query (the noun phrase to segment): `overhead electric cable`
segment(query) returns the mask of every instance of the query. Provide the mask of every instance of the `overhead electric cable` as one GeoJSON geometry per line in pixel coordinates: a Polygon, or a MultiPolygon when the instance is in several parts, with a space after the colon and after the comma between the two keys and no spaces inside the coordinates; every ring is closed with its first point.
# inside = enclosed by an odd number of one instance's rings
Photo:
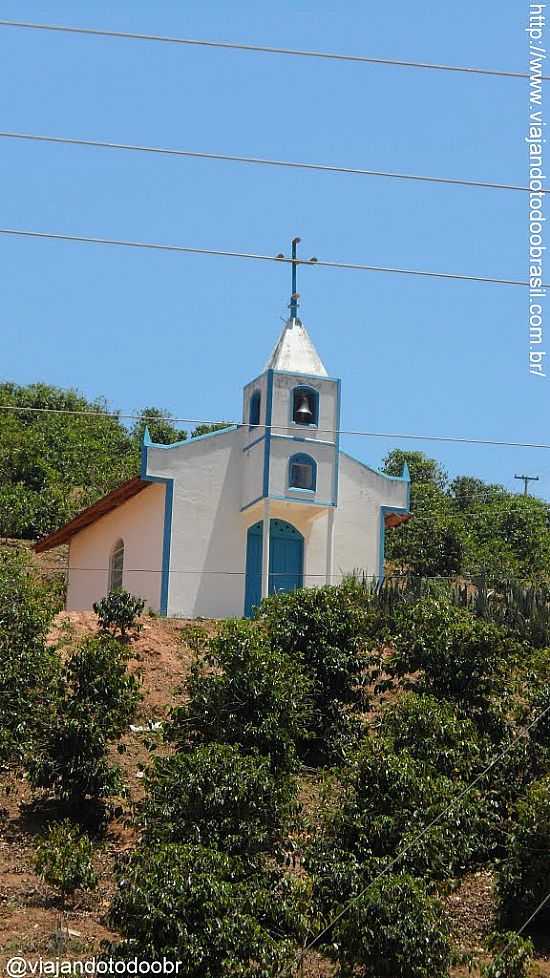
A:
{"type": "MultiPolygon", "coordinates": [[[[442,442],[520,448],[542,449],[550,450],[550,443],[521,442],[452,436],[372,431],[349,429],[316,428],[316,434],[341,435],[442,442]]],[[[108,412],[51,408],[28,407],[0,404],[0,411],[11,411],[17,413],[42,413],[60,415],[82,416],[97,419],[133,420],[144,422],[158,422],[158,416],[148,416],[143,414],[116,412],[108,412]]],[[[175,424],[203,425],[224,424],[227,428],[244,426],[245,422],[239,421],[213,422],[205,419],[171,417],[167,420],[175,424]]],[[[272,431],[288,431],[288,425],[250,424],[246,421],[246,427],[250,429],[268,429],[272,431]]],[[[192,444],[194,439],[188,439],[184,444],[192,444]]]]}
{"type": "MultiPolygon", "coordinates": [[[[20,28],[24,29],[145,41],[191,46],[311,58],[343,62],[381,65],[452,72],[524,79],[529,77],[528,73],[471,66],[463,66],[399,59],[395,59],[310,50],[306,50],[235,42],[188,38],[73,26],[9,20],[0,20],[0,26],[20,28]]],[[[549,76],[541,75],[542,80],[549,80],[549,76]]]]}
{"type": "MultiPolygon", "coordinates": [[[[456,273],[437,272],[386,266],[378,266],[361,263],[321,260],[315,258],[307,259],[294,259],[282,256],[277,256],[254,253],[168,244],[117,239],[12,228],[0,228],[0,234],[22,237],[65,241],[179,253],[227,257],[292,264],[309,265],[328,268],[375,272],[451,280],[513,286],[529,287],[529,282],[515,279],[505,279],[456,273]]],[[[543,283],[544,288],[550,287],[547,283],[543,283]]]]}
{"type": "Polygon", "coordinates": [[[455,186],[525,192],[530,192],[528,187],[514,184],[424,175],[319,163],[283,160],[251,156],[188,150],[69,137],[10,131],[0,131],[0,137],[19,140],[126,151],[175,157],[240,163],[273,167],[310,170],[311,171],[386,178],[404,181],[414,181],[455,186]]]}

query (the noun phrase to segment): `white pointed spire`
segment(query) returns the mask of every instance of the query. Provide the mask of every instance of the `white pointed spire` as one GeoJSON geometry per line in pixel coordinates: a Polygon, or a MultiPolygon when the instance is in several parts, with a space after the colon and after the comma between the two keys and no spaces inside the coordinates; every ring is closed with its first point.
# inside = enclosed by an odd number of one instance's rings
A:
{"type": "Polygon", "coordinates": [[[321,376],[328,376],[327,371],[319,356],[307,331],[301,321],[297,318],[290,318],[286,323],[267,363],[265,369],[272,369],[321,376]]]}

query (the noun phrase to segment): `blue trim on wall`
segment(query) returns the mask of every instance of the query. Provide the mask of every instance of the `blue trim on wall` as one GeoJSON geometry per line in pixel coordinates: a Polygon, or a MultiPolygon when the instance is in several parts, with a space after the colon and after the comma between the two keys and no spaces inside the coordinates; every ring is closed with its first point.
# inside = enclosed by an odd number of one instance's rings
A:
{"type": "Polygon", "coordinates": [[[317,464],[315,459],[311,456],[304,453],[296,453],[288,458],[287,473],[287,487],[289,490],[308,493],[314,495],[316,491],[317,483],[317,464]],[[311,488],[299,487],[291,485],[290,481],[291,467],[293,463],[312,465],[312,480],[313,484],[311,488]]]}
{"type": "Polygon", "coordinates": [[[408,507],[387,506],[381,505],[379,517],[380,523],[379,554],[379,582],[383,581],[385,574],[384,566],[385,558],[385,516],[388,514],[403,514],[408,515],[409,511],[408,507]]]}
{"type": "Polygon", "coordinates": [[[168,450],[183,447],[189,447],[194,444],[210,438],[221,436],[234,431],[238,430],[241,426],[237,424],[233,424],[222,429],[202,435],[169,444],[155,443],[151,441],[148,429],[145,430],[144,437],[144,444],[148,447],[154,447],[155,449],[168,450]],[[149,440],[145,442],[145,432],[149,440]]]}
{"type": "Polygon", "coordinates": [[[147,471],[148,465],[148,448],[153,447],[171,447],[169,446],[158,446],[151,442],[150,433],[146,427],[143,438],[141,457],[140,475],[143,480],[158,484],[163,484],[165,488],[165,500],[163,534],[163,543],[160,596],[160,614],[166,616],[168,612],[168,605],[170,574],[170,561],[173,511],[174,479],[149,475],[147,471]]]}
{"type": "Polygon", "coordinates": [[[265,415],[265,436],[264,457],[263,480],[263,496],[267,497],[269,493],[270,454],[272,411],[273,387],[273,377],[274,371],[270,368],[267,372],[266,398],[265,415]]]}
{"type": "Polygon", "coordinates": [[[240,512],[244,512],[245,511],[263,499],[264,499],[264,495],[260,495],[253,500],[251,502],[240,508],[240,512]]]}
{"type": "MultiPolygon", "coordinates": [[[[340,448],[340,454],[345,456],[364,468],[378,476],[387,480],[392,481],[408,482],[410,486],[410,476],[409,478],[404,474],[401,476],[392,476],[372,467],[343,450],[340,448]]],[[[408,475],[408,468],[407,473],[408,475]]]]}
{"type": "MultiPolygon", "coordinates": [[[[286,434],[272,433],[272,439],[277,440],[277,439],[308,443],[312,445],[334,446],[335,442],[318,438],[305,436],[296,434],[286,434]]],[[[301,430],[301,426],[293,426],[301,430]]],[[[315,429],[315,426],[307,426],[315,429]]]]}
{"type": "Polygon", "coordinates": [[[283,495],[276,495],[272,494],[267,498],[277,501],[289,501],[295,503],[300,503],[308,505],[311,507],[332,507],[333,505],[332,500],[328,501],[322,501],[312,498],[312,493],[307,490],[301,490],[295,489],[289,491],[307,495],[307,498],[300,498],[299,496],[283,495]]]}

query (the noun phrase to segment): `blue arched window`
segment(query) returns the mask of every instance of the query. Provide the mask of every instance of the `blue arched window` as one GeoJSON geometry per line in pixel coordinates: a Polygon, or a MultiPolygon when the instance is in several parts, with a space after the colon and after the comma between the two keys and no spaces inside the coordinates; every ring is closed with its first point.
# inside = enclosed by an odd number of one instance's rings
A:
{"type": "Polygon", "coordinates": [[[314,459],[310,456],[305,454],[300,453],[292,456],[289,460],[289,464],[288,483],[289,489],[298,489],[298,490],[315,492],[316,488],[317,467],[314,459]]]}
{"type": "Polygon", "coordinates": [[[314,426],[318,425],[319,408],[319,393],[315,389],[305,385],[301,385],[293,388],[291,401],[292,417],[293,423],[303,426],[314,426]]]}
{"type": "Polygon", "coordinates": [[[249,404],[249,429],[254,426],[259,425],[260,421],[261,403],[261,394],[259,390],[255,390],[251,396],[249,404]]]}

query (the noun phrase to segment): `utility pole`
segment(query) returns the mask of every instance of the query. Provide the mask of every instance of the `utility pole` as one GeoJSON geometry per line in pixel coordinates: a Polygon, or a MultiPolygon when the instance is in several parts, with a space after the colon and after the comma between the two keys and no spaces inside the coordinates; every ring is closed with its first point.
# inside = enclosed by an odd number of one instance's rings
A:
{"type": "Polygon", "coordinates": [[[523,495],[526,496],[528,495],[528,481],[539,481],[539,476],[518,475],[516,474],[514,478],[524,482],[524,490],[523,495]]]}

